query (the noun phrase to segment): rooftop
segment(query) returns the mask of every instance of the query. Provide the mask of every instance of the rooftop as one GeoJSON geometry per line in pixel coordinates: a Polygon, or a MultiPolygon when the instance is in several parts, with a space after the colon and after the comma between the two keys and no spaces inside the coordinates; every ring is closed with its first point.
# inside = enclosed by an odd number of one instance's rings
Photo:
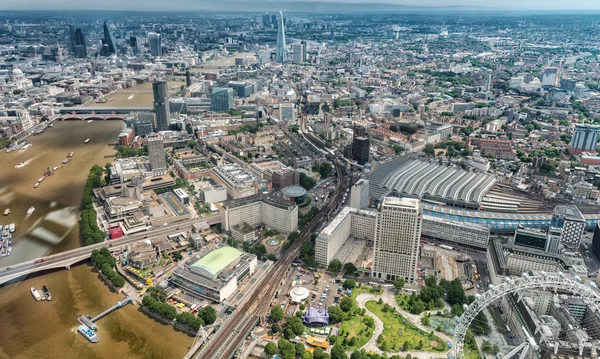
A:
{"type": "Polygon", "coordinates": [[[197,268],[210,273],[213,277],[217,276],[220,272],[232,263],[237,259],[243,255],[243,252],[235,248],[227,246],[225,246],[214,250],[209,253],[192,265],[192,268],[197,268]]]}

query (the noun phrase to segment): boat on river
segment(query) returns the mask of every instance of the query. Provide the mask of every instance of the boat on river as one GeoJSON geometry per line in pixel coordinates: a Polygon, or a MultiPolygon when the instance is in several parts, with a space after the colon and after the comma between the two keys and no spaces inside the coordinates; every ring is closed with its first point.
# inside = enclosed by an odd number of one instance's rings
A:
{"type": "Polygon", "coordinates": [[[40,301],[41,299],[41,297],[37,289],[31,286],[30,291],[32,295],[36,301],[40,301]]]}
{"type": "Polygon", "coordinates": [[[7,216],[13,212],[9,209],[11,208],[6,208],[4,212],[3,213],[4,216],[7,216]]]}
{"type": "Polygon", "coordinates": [[[83,336],[89,341],[92,343],[96,343],[98,342],[98,338],[96,334],[88,327],[84,325],[82,325],[78,327],[78,332],[83,336]]]}

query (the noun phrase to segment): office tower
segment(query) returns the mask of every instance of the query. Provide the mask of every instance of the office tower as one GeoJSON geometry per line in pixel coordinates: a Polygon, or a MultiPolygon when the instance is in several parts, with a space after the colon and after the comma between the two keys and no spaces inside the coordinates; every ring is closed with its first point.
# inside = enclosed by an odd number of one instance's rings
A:
{"type": "Polygon", "coordinates": [[[592,241],[592,252],[596,259],[600,259],[600,221],[598,222],[597,222],[595,227],[594,229],[592,241]]]}
{"type": "Polygon", "coordinates": [[[153,90],[154,106],[156,121],[156,127],[158,131],[164,131],[169,130],[170,124],[170,113],[168,89],[166,81],[155,81],[152,86],[153,90]]]}
{"type": "Polygon", "coordinates": [[[376,217],[374,248],[374,258],[371,276],[376,278],[388,281],[394,281],[396,277],[402,277],[409,283],[414,282],[417,278],[416,272],[419,253],[419,242],[421,231],[422,214],[418,199],[409,198],[384,197],[376,217]]]}
{"type": "Polygon", "coordinates": [[[77,58],[83,58],[87,57],[86,44],[84,36],[82,30],[79,28],[75,29],[71,24],[70,27],[70,34],[69,38],[68,47],[69,53],[73,56],[77,58]]]}
{"type": "Polygon", "coordinates": [[[305,41],[301,41],[302,49],[302,62],[305,63],[307,62],[307,42],[305,41]]]}
{"type": "Polygon", "coordinates": [[[287,63],[287,56],[286,49],[285,36],[282,11],[281,13],[280,11],[277,35],[276,52],[276,62],[282,64],[287,63]]]}
{"type": "Polygon", "coordinates": [[[69,25],[69,40],[67,44],[68,50],[70,54],[74,56],[75,52],[75,28],[71,25],[69,25]]]}
{"type": "Polygon", "coordinates": [[[585,151],[595,152],[600,132],[600,125],[580,124],[576,124],[570,144],[569,152],[572,154],[579,154],[585,151]]]}
{"type": "Polygon", "coordinates": [[[224,112],[228,111],[233,108],[233,89],[229,88],[213,88],[211,98],[211,111],[218,112],[224,112]]]}
{"type": "Polygon", "coordinates": [[[148,154],[150,165],[150,169],[153,171],[157,171],[166,170],[167,166],[165,156],[163,139],[160,135],[156,134],[150,134],[148,137],[148,154]]]}
{"type": "Polygon", "coordinates": [[[301,64],[305,62],[305,46],[303,41],[302,43],[298,43],[293,45],[293,56],[292,60],[294,64],[301,64]]]}
{"type": "Polygon", "coordinates": [[[116,50],[115,43],[107,25],[106,20],[104,23],[103,29],[104,33],[104,37],[102,41],[103,45],[103,51],[106,51],[102,54],[105,56],[116,54],[116,50]]]}
{"type": "Polygon", "coordinates": [[[350,207],[357,209],[366,208],[369,204],[369,181],[365,179],[360,179],[351,187],[350,196],[350,207]]]}
{"type": "Polygon", "coordinates": [[[192,82],[191,81],[191,75],[189,70],[186,70],[186,87],[187,87],[191,86],[192,82]]]}
{"type": "Polygon", "coordinates": [[[586,221],[576,205],[559,205],[554,208],[552,215],[551,223],[550,227],[559,228],[563,231],[562,232],[560,240],[563,245],[570,248],[578,248],[581,242],[581,238],[585,229],[586,221]]]}
{"type": "Polygon", "coordinates": [[[139,52],[139,45],[138,38],[135,36],[131,36],[130,39],[130,45],[133,51],[134,55],[137,55],[139,52]]]}
{"type": "Polygon", "coordinates": [[[271,25],[271,16],[267,13],[262,16],[263,27],[270,27],[271,25]]]}
{"type": "Polygon", "coordinates": [[[150,31],[147,35],[147,39],[149,46],[151,55],[155,57],[162,56],[162,50],[161,35],[157,33],[151,32],[150,31]]]}
{"type": "Polygon", "coordinates": [[[275,14],[271,14],[271,18],[270,23],[272,26],[276,28],[278,26],[277,15],[275,14]]]}
{"type": "Polygon", "coordinates": [[[366,132],[366,128],[362,126],[356,126],[355,124],[352,146],[352,157],[358,164],[362,165],[366,164],[369,160],[370,148],[370,138],[366,132]]]}
{"type": "Polygon", "coordinates": [[[547,86],[556,87],[558,86],[559,74],[559,69],[555,67],[548,67],[543,70],[542,75],[542,86],[547,86]]]}

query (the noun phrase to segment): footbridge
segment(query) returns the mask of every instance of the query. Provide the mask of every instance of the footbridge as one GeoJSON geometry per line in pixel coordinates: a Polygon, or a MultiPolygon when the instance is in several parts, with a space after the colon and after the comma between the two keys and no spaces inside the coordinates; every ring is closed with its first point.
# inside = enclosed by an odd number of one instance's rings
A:
{"type": "Polygon", "coordinates": [[[126,246],[149,238],[168,235],[177,232],[183,232],[191,229],[194,223],[206,221],[210,226],[221,222],[220,215],[215,215],[200,219],[196,218],[166,226],[157,228],[150,231],[129,235],[125,237],[67,251],[32,260],[27,261],[1,268],[0,269],[0,285],[16,279],[23,278],[31,274],[48,270],[64,268],[68,269],[73,265],[88,260],[91,256],[92,251],[106,246],[111,252],[115,252],[125,250],[126,246]]]}

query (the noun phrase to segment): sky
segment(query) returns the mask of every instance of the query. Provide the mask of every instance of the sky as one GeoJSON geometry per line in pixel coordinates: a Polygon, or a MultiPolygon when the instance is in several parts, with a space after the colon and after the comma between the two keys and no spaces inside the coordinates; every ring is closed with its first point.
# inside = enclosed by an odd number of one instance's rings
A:
{"type": "MultiPolygon", "coordinates": [[[[227,4],[233,0],[129,0],[0,0],[0,9],[11,10],[149,10],[153,11],[162,10],[187,10],[214,9],[217,5],[221,11],[231,9],[227,4]]],[[[363,4],[374,3],[387,3],[397,5],[418,6],[422,7],[453,6],[481,7],[489,9],[534,10],[600,10],[600,0],[573,0],[569,1],[561,0],[471,0],[274,0],[270,1],[250,0],[235,0],[235,3],[246,3],[250,6],[247,10],[251,10],[253,5],[268,3],[275,5],[292,2],[299,3],[305,3],[313,1],[332,3],[359,3],[363,4]]],[[[240,8],[232,5],[231,10],[240,8]]]]}

